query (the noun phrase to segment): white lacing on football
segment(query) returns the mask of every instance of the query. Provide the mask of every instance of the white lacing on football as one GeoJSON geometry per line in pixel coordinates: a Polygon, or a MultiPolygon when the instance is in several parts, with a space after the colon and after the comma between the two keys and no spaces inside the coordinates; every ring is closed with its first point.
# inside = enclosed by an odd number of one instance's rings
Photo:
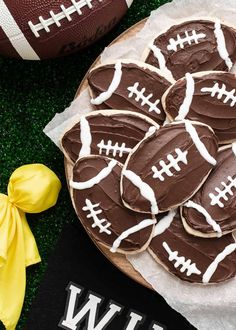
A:
{"type": "Polygon", "coordinates": [[[166,242],[163,242],[163,248],[165,249],[169,256],[169,261],[175,261],[174,266],[176,268],[180,267],[178,266],[183,266],[180,268],[180,272],[182,273],[186,271],[187,271],[186,275],[189,276],[193,274],[201,275],[201,271],[196,267],[196,263],[192,263],[191,259],[186,260],[186,258],[182,256],[180,258],[178,255],[178,251],[172,251],[169,246],[166,242]]]}
{"type": "MultiPolygon", "coordinates": [[[[48,19],[45,19],[41,16],[39,16],[39,23],[35,24],[32,23],[32,21],[29,21],[28,24],[35,37],[39,38],[40,36],[39,31],[43,30],[47,32],[50,32],[50,26],[55,24],[58,27],[62,26],[61,25],[61,20],[66,19],[70,22],[72,19],[71,15],[77,12],[79,16],[83,14],[81,10],[82,8],[87,7],[91,10],[93,6],[92,3],[95,0],[79,0],[78,2],[75,0],[71,0],[72,5],[66,9],[64,5],[60,6],[61,10],[60,12],[55,14],[52,10],[49,12],[50,16],[48,19]]],[[[97,0],[98,2],[102,2],[104,0],[97,0]]]]}
{"type": "Polygon", "coordinates": [[[217,205],[222,208],[224,207],[224,203],[220,200],[222,199],[226,201],[228,201],[229,197],[228,195],[233,196],[233,193],[232,188],[236,188],[236,178],[233,179],[231,176],[228,176],[227,178],[229,182],[227,185],[225,182],[221,182],[221,185],[225,188],[222,190],[218,187],[214,188],[217,193],[217,195],[210,193],[209,196],[211,199],[211,205],[217,205]]]}
{"type": "Polygon", "coordinates": [[[169,39],[169,43],[167,46],[168,51],[172,50],[176,52],[178,48],[178,46],[182,49],[184,48],[186,44],[190,45],[194,43],[197,44],[198,44],[200,39],[204,39],[206,36],[206,34],[202,33],[196,33],[196,31],[195,30],[191,30],[191,36],[188,31],[185,31],[185,37],[182,37],[178,34],[176,38],[177,39],[171,38],[169,39]]]}
{"type": "MultiPolygon", "coordinates": [[[[6,1],[0,0],[1,25],[1,29],[9,40],[12,46],[22,59],[31,60],[40,60],[39,56],[37,54],[27,39],[19,26],[13,16],[9,9],[10,5],[15,3],[6,3],[6,1]]],[[[19,6],[22,3],[18,3],[19,6]]]]}
{"type": "Polygon", "coordinates": [[[168,176],[173,176],[173,172],[171,170],[181,171],[181,169],[179,165],[180,162],[186,165],[188,164],[187,157],[188,151],[184,151],[184,153],[181,149],[177,148],[176,147],[175,151],[177,155],[176,159],[172,154],[168,154],[167,156],[167,160],[170,162],[166,164],[164,160],[159,161],[159,164],[161,168],[159,171],[156,166],[152,166],[152,170],[154,174],[153,173],[153,178],[157,178],[161,181],[164,181],[165,179],[163,175],[164,174],[166,174],[168,176]]]}
{"type": "Polygon", "coordinates": [[[230,91],[228,91],[226,90],[226,86],[224,83],[220,88],[219,83],[216,83],[212,86],[214,87],[203,87],[201,90],[201,92],[211,93],[211,97],[217,97],[218,100],[222,100],[224,104],[225,103],[230,102],[230,107],[231,107],[235,106],[236,102],[235,88],[230,91]],[[225,96],[224,100],[221,99],[225,96]]]}
{"type": "Polygon", "coordinates": [[[91,200],[87,199],[86,198],[85,203],[86,204],[82,209],[84,212],[89,211],[90,213],[86,216],[88,219],[92,218],[94,222],[92,225],[92,228],[98,227],[99,229],[99,233],[103,233],[104,232],[109,235],[111,234],[111,231],[107,229],[112,225],[105,219],[99,219],[98,216],[100,214],[103,212],[100,208],[99,210],[100,203],[94,204],[92,204],[91,200]],[[96,210],[94,209],[99,208],[96,210]]]}
{"type": "Polygon", "coordinates": [[[107,144],[105,143],[103,139],[102,139],[98,145],[97,143],[97,147],[99,148],[99,152],[100,156],[105,150],[105,154],[108,155],[110,154],[108,153],[112,153],[113,157],[114,157],[118,154],[119,157],[123,157],[123,154],[126,153],[126,154],[131,152],[132,149],[127,147],[125,143],[122,143],[120,147],[117,141],[113,146],[111,140],[108,140],[107,144]]]}
{"type": "Polygon", "coordinates": [[[149,107],[149,112],[153,112],[153,111],[158,114],[162,113],[161,112],[161,111],[157,106],[160,102],[160,100],[158,98],[155,102],[151,102],[150,100],[153,96],[153,93],[148,94],[150,95],[145,96],[144,94],[146,90],[146,88],[142,88],[141,90],[137,89],[139,88],[139,84],[137,81],[134,85],[127,88],[130,93],[129,93],[128,97],[131,98],[135,95],[136,96],[135,100],[136,102],[140,102],[141,100],[141,106],[148,105],[149,107]]]}

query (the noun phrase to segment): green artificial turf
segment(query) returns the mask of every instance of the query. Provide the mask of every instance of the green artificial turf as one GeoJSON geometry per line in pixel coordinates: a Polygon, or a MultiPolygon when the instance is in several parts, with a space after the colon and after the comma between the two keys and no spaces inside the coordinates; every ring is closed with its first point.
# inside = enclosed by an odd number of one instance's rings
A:
{"type": "Polygon", "coordinates": [[[27,268],[27,286],[24,306],[17,330],[23,329],[33,300],[36,294],[46,268],[49,255],[52,254],[60,232],[65,223],[77,221],[69,196],[65,180],[63,162],[63,155],[42,131],[46,124],[51,120],[55,113],[63,111],[73,98],[77,88],[86,72],[95,59],[110,42],[121,33],[135,23],[149,15],[151,11],[167,1],[151,0],[134,0],[132,7],[120,23],[103,39],[81,52],[59,59],[38,62],[34,62],[0,58],[0,182],[0,193],[6,193],[8,181],[11,174],[17,167],[29,163],[43,163],[51,168],[61,179],[63,187],[56,207],[37,215],[27,215],[27,219],[36,239],[42,260],[40,264],[27,268]]]}

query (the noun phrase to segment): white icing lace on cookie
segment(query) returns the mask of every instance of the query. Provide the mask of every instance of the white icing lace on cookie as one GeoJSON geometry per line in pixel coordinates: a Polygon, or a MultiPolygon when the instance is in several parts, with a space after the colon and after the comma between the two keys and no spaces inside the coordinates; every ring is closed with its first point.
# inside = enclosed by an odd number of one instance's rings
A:
{"type": "MultiPolygon", "coordinates": [[[[80,16],[83,14],[81,9],[85,8],[83,7],[87,7],[90,9],[94,8],[93,7],[92,2],[94,2],[94,0],[79,0],[78,2],[75,0],[71,0],[72,5],[67,8],[66,9],[64,5],[60,5],[61,11],[56,14],[51,10],[49,13],[50,17],[47,19],[45,19],[41,16],[39,16],[39,23],[35,24],[32,23],[32,21],[29,21],[28,24],[31,30],[35,36],[37,38],[41,37],[40,36],[39,32],[43,30],[47,32],[48,33],[50,32],[50,28],[48,28],[52,25],[56,25],[57,27],[61,27],[61,21],[66,18],[69,22],[73,20],[72,19],[71,15],[77,12],[80,16]]],[[[104,0],[96,0],[100,3],[104,0]]]]}
{"type": "Polygon", "coordinates": [[[227,50],[225,37],[222,29],[220,20],[218,18],[215,23],[215,28],[214,32],[217,43],[217,47],[219,54],[220,57],[224,60],[226,65],[230,71],[233,65],[233,64],[229,56],[228,50],[227,50]]]}
{"type": "Polygon", "coordinates": [[[89,123],[87,119],[83,116],[81,116],[80,121],[80,131],[81,129],[80,136],[81,144],[82,144],[79,155],[79,159],[81,157],[87,156],[91,154],[91,149],[92,137],[89,123]]]}
{"type": "Polygon", "coordinates": [[[152,50],[154,56],[158,61],[160,70],[166,70],[166,61],[164,55],[162,53],[161,49],[157,47],[157,46],[153,44],[149,44],[149,46],[148,46],[150,50],[152,50]]]}
{"type": "Polygon", "coordinates": [[[164,56],[160,48],[159,48],[155,45],[151,43],[151,44],[148,45],[149,49],[153,52],[154,57],[157,59],[159,66],[159,67],[163,74],[164,74],[171,77],[170,78],[174,80],[174,78],[171,71],[167,68],[166,63],[165,57],[164,56]]]}
{"type": "Polygon", "coordinates": [[[142,88],[141,90],[137,89],[139,88],[139,82],[136,82],[134,85],[127,88],[130,93],[129,93],[128,97],[131,98],[135,95],[136,96],[135,100],[136,102],[140,102],[141,100],[141,106],[148,105],[149,109],[148,111],[150,112],[154,112],[153,111],[158,114],[162,113],[161,112],[161,111],[157,106],[160,102],[160,100],[158,98],[155,102],[151,102],[150,100],[153,96],[153,93],[148,94],[150,95],[145,96],[144,94],[146,90],[146,88],[142,88]]]}
{"type": "Polygon", "coordinates": [[[159,171],[156,166],[151,167],[154,174],[153,173],[153,178],[157,178],[161,181],[164,181],[165,179],[163,175],[164,174],[166,174],[168,176],[173,176],[173,172],[171,170],[181,171],[181,169],[179,165],[179,163],[187,164],[188,163],[187,158],[188,151],[181,151],[181,149],[177,148],[176,147],[175,151],[177,155],[176,159],[172,154],[168,154],[167,157],[167,161],[168,159],[169,163],[167,163],[163,160],[160,161],[159,164],[161,168],[159,171]]]}
{"type": "Polygon", "coordinates": [[[95,185],[99,183],[111,174],[114,167],[116,166],[117,162],[117,161],[113,159],[113,160],[110,161],[107,166],[100,171],[97,175],[90,179],[86,181],[82,182],[75,182],[72,180],[70,180],[70,187],[74,188],[72,189],[80,190],[89,189],[93,187],[95,185]]]}
{"type": "Polygon", "coordinates": [[[232,151],[235,156],[236,156],[236,142],[232,143],[232,151]]]}
{"type": "Polygon", "coordinates": [[[187,271],[186,275],[189,276],[193,274],[201,275],[201,271],[197,268],[195,263],[192,263],[191,259],[186,260],[186,258],[182,256],[180,258],[178,255],[178,251],[172,251],[169,246],[166,242],[163,242],[163,248],[165,249],[169,256],[169,260],[171,261],[175,261],[174,266],[176,268],[180,267],[178,266],[183,266],[180,268],[180,272],[182,273],[186,271],[187,271]]]}
{"type": "Polygon", "coordinates": [[[143,230],[141,229],[147,228],[147,227],[155,224],[156,222],[156,220],[150,219],[146,219],[142,221],[139,224],[132,227],[123,232],[114,242],[111,249],[109,250],[114,253],[115,253],[119,247],[122,241],[123,240],[127,238],[131,235],[137,232],[143,230]]]}
{"type": "Polygon", "coordinates": [[[236,100],[235,89],[230,90],[232,91],[227,91],[226,89],[226,85],[224,84],[220,87],[218,82],[214,84],[213,87],[203,87],[201,90],[201,92],[211,93],[211,97],[217,97],[218,100],[222,100],[222,101],[224,104],[228,102],[230,102],[230,107],[231,107],[235,106],[236,100]],[[221,99],[225,96],[224,100],[221,99]]]}
{"type": "Polygon", "coordinates": [[[195,128],[189,120],[184,120],[185,126],[186,131],[188,132],[192,140],[200,154],[205,160],[214,166],[217,164],[216,160],[210,155],[208,150],[201,140],[196,129],[195,128]]]}
{"type": "Polygon", "coordinates": [[[236,243],[233,243],[225,247],[225,249],[220,253],[217,256],[214,260],[209,266],[203,275],[202,280],[203,283],[209,283],[210,280],[213,275],[217,269],[218,266],[220,262],[222,262],[225,258],[236,250],[236,243]]]}
{"type": "Polygon", "coordinates": [[[103,212],[101,209],[94,210],[99,207],[100,203],[94,204],[92,204],[91,200],[87,199],[86,198],[85,203],[86,205],[81,209],[84,211],[88,211],[90,212],[87,216],[88,219],[92,218],[94,222],[92,225],[92,228],[98,227],[99,229],[99,233],[103,233],[104,232],[109,235],[111,234],[111,231],[107,229],[112,225],[105,219],[99,219],[97,216],[103,212]]]}
{"type": "Polygon", "coordinates": [[[121,61],[118,61],[115,65],[115,69],[113,77],[111,82],[107,90],[103,92],[95,98],[92,98],[91,100],[91,104],[95,105],[99,105],[103,103],[109,99],[117,89],[121,81],[122,75],[122,65],[121,61]]]}
{"type": "Polygon", "coordinates": [[[151,206],[151,213],[154,214],[158,214],[159,210],[156,199],[155,194],[152,188],[140,178],[137,174],[130,170],[123,170],[122,174],[125,177],[135,186],[139,189],[141,195],[150,202],[151,206]]]}
{"type": "Polygon", "coordinates": [[[229,198],[228,195],[233,196],[233,193],[232,188],[236,188],[236,178],[233,179],[230,175],[226,178],[228,179],[229,183],[221,182],[221,184],[224,188],[222,191],[220,188],[216,187],[215,190],[217,193],[216,195],[212,193],[208,194],[211,199],[211,205],[217,205],[221,208],[225,207],[224,206],[224,203],[220,200],[222,199],[226,201],[228,201],[229,198]]]}
{"type": "Polygon", "coordinates": [[[206,34],[202,33],[196,33],[196,31],[194,30],[192,30],[190,35],[188,31],[185,31],[185,37],[181,37],[178,33],[176,39],[172,38],[169,39],[169,43],[167,47],[167,50],[172,50],[175,52],[177,51],[178,47],[178,46],[182,49],[184,48],[186,44],[190,45],[194,43],[197,44],[198,44],[200,39],[204,39],[206,36],[206,34]]]}
{"type": "Polygon", "coordinates": [[[177,117],[176,116],[175,120],[184,120],[187,115],[189,111],[191,106],[195,88],[195,85],[194,80],[191,74],[190,73],[186,73],[185,77],[186,81],[186,92],[184,100],[179,109],[179,111],[177,117]]]}
{"type": "Polygon", "coordinates": [[[220,237],[222,236],[222,232],[221,228],[214,219],[213,220],[210,214],[209,214],[205,208],[198,204],[190,200],[188,202],[184,204],[184,206],[189,208],[193,208],[203,215],[208,224],[213,228],[213,230],[217,232],[217,236],[220,237]]]}
{"type": "Polygon", "coordinates": [[[97,144],[97,146],[99,149],[99,154],[105,153],[108,157],[109,153],[112,153],[113,157],[114,157],[118,154],[119,157],[123,157],[123,153],[124,154],[130,153],[132,149],[127,147],[125,143],[122,143],[120,147],[117,141],[113,146],[111,140],[108,140],[107,144],[103,141],[105,140],[101,140],[99,144],[97,144]]]}
{"type": "Polygon", "coordinates": [[[153,237],[160,235],[166,231],[171,225],[177,212],[177,209],[172,209],[174,210],[170,210],[167,215],[166,215],[158,221],[157,225],[156,223],[154,234],[153,237]]]}

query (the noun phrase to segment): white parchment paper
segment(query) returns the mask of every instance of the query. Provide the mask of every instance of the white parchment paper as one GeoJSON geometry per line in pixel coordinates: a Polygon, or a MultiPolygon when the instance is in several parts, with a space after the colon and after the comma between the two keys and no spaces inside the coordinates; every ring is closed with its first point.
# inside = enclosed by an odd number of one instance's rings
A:
{"type": "MultiPolygon", "coordinates": [[[[146,281],[150,283],[155,290],[164,297],[168,304],[184,316],[197,328],[203,330],[236,330],[236,279],[231,280],[222,284],[204,286],[197,284],[190,284],[180,280],[173,275],[167,272],[162,266],[158,265],[150,255],[146,251],[136,255],[127,257],[135,269],[140,272],[146,281]]],[[[158,305],[157,307],[157,316],[158,314],[158,305]]]]}
{"type": "MultiPolygon", "coordinates": [[[[134,256],[129,256],[128,259],[137,271],[152,285],[154,289],[164,297],[169,305],[186,317],[194,326],[201,330],[236,330],[236,278],[225,283],[216,285],[203,286],[191,284],[181,281],[166,271],[154,261],[147,251],[134,256]]],[[[115,59],[120,59],[124,58],[140,60],[144,50],[149,42],[150,42],[159,34],[168,29],[173,25],[183,21],[201,18],[220,18],[222,22],[232,26],[236,26],[236,0],[173,0],[175,1],[162,6],[152,13],[145,26],[137,35],[105,49],[101,57],[101,62],[105,63],[115,59]]],[[[59,141],[68,125],[75,115],[88,113],[92,110],[88,90],[85,90],[65,111],[55,116],[49,124],[45,127],[44,131],[53,141],[60,148],[59,141]]],[[[157,318],[158,316],[158,305],[157,307],[157,318]]]]}

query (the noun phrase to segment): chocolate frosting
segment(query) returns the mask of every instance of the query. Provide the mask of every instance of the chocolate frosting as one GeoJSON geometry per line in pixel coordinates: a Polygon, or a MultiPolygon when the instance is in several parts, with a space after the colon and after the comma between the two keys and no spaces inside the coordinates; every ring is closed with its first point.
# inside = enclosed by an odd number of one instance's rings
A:
{"type": "MultiPolygon", "coordinates": [[[[199,20],[197,21],[189,21],[173,26],[167,31],[156,38],[154,42],[154,45],[161,49],[166,61],[166,66],[172,73],[176,80],[184,76],[187,72],[192,73],[200,71],[219,70],[224,71],[228,71],[226,63],[220,56],[217,47],[217,43],[214,32],[215,27],[214,22],[205,20],[199,20]],[[199,39],[198,43],[191,43],[185,42],[182,50],[179,45],[176,51],[166,49],[172,37],[176,41],[178,33],[182,39],[186,37],[185,32],[187,31],[191,37],[193,29],[198,33],[202,33],[206,35],[207,38],[199,39]]],[[[225,25],[221,24],[221,27],[225,38],[226,46],[229,56],[233,63],[236,61],[236,37],[235,30],[225,25]]],[[[146,62],[159,68],[159,62],[151,50],[146,58],[146,62]]]]}
{"type": "MultiPolygon", "coordinates": [[[[236,78],[234,74],[228,73],[213,73],[203,75],[202,77],[194,77],[193,75],[195,89],[189,111],[186,117],[187,119],[200,121],[207,124],[213,128],[218,138],[220,143],[232,141],[236,139],[236,101],[232,107],[230,105],[236,94],[226,102],[224,102],[227,96],[228,95],[223,95],[219,100],[219,93],[216,93],[214,97],[211,96],[211,92],[204,92],[200,90],[203,88],[211,88],[218,82],[220,90],[225,85],[226,92],[230,92],[235,89],[236,91],[236,78]]],[[[172,119],[176,118],[180,107],[184,100],[186,89],[186,79],[181,79],[172,86],[167,95],[165,100],[166,106],[165,111],[172,119]]]]}
{"type": "MultiPolygon", "coordinates": [[[[166,211],[181,204],[189,198],[203,182],[206,178],[213,165],[208,162],[201,156],[189,134],[186,130],[183,122],[173,124],[169,124],[159,129],[152,135],[144,139],[127,160],[125,166],[127,170],[131,170],[153,189],[160,212],[166,211]],[[177,171],[173,166],[169,167],[171,173],[169,177],[166,172],[162,172],[163,182],[158,177],[154,178],[153,166],[156,166],[158,171],[162,171],[163,166],[158,163],[162,161],[169,165],[171,154],[176,160],[177,156],[176,150],[178,147],[183,153],[187,151],[187,164],[180,162],[178,164],[181,170],[177,171]]],[[[150,202],[141,195],[139,189],[129,180],[124,175],[122,178],[122,186],[123,192],[122,197],[125,202],[131,209],[141,212],[151,212],[150,202]]],[[[218,146],[216,137],[208,126],[203,126],[199,123],[194,123],[193,125],[197,132],[200,139],[206,147],[212,158],[216,155],[218,146]]]]}
{"type": "MultiPolygon", "coordinates": [[[[165,230],[165,232],[153,238],[148,249],[151,255],[156,259],[156,258],[173,274],[183,280],[195,283],[202,283],[202,277],[209,266],[217,256],[217,255],[223,251],[225,247],[236,242],[231,234],[226,235],[221,238],[201,238],[188,234],[183,227],[179,214],[177,213],[169,228],[165,230]],[[191,263],[195,263],[197,268],[201,271],[201,274],[194,274],[187,276],[187,270],[182,272],[180,271],[181,265],[176,268],[174,267],[175,261],[174,260],[170,261],[168,253],[163,246],[163,242],[166,242],[172,251],[177,251],[179,257],[184,257],[186,261],[190,258],[191,263]]],[[[217,283],[222,282],[234,277],[236,274],[236,251],[234,251],[220,262],[209,282],[210,283],[217,283]]]]}
{"type": "MultiPolygon", "coordinates": [[[[79,218],[86,230],[93,239],[102,243],[107,247],[111,247],[116,238],[126,230],[138,224],[145,219],[153,219],[145,214],[136,213],[124,207],[120,195],[120,178],[122,166],[121,164],[117,163],[110,174],[93,187],[81,190],[73,189],[73,200],[76,211],[79,218]],[[99,204],[94,210],[102,210],[101,214],[97,214],[99,219],[106,219],[107,221],[102,224],[104,225],[108,222],[112,224],[107,228],[111,231],[110,235],[104,232],[100,233],[98,227],[93,228],[92,225],[94,222],[92,217],[88,218],[90,211],[82,210],[86,205],[85,199],[90,199],[92,204],[99,204]]],[[[111,161],[109,158],[101,156],[88,156],[90,157],[85,157],[76,162],[73,169],[73,182],[84,182],[96,176],[102,169],[106,168],[111,161]]],[[[136,251],[142,248],[149,240],[153,230],[153,226],[149,226],[131,235],[126,239],[121,242],[120,248],[124,251],[136,251]]]]}
{"type": "MultiPolygon", "coordinates": [[[[120,148],[124,142],[126,147],[131,149],[141,140],[142,140],[146,133],[153,123],[148,117],[141,117],[134,113],[126,112],[115,113],[111,109],[106,115],[99,112],[93,112],[86,116],[86,118],[89,124],[92,137],[91,150],[91,154],[100,155],[100,149],[97,145],[103,140],[106,145],[110,139],[113,147],[117,142],[120,148]]],[[[63,136],[61,144],[67,157],[74,162],[78,159],[82,145],[81,140],[81,131],[80,122],[78,122],[63,136]]],[[[117,151],[114,157],[114,148],[110,148],[110,150],[103,148],[101,150],[101,154],[113,157],[123,164],[126,159],[129,152],[122,152],[121,154],[117,151]]]]}
{"type": "MultiPolygon", "coordinates": [[[[146,104],[142,105],[142,100],[136,101],[137,96],[134,92],[133,97],[129,97],[130,92],[127,88],[134,86],[135,83],[139,82],[138,91],[140,91],[145,87],[144,98],[152,94],[152,97],[148,100],[153,104],[157,99],[161,100],[161,97],[170,85],[170,82],[156,72],[140,66],[134,63],[122,63],[122,75],[120,84],[116,90],[110,98],[100,105],[96,105],[96,109],[120,109],[139,112],[150,117],[159,124],[163,123],[166,117],[162,107],[161,101],[157,104],[157,108],[162,112],[158,114],[154,111],[149,111],[150,105],[146,104]]],[[[115,68],[115,64],[101,66],[91,71],[88,77],[88,82],[94,98],[96,97],[108,89],[114,75],[115,68]]]]}
{"type": "MultiPolygon", "coordinates": [[[[219,151],[217,158],[217,165],[209,176],[207,180],[201,188],[191,199],[194,202],[202,206],[209,213],[211,217],[220,227],[223,232],[228,232],[236,229],[236,189],[234,185],[231,190],[231,195],[229,192],[225,194],[225,200],[222,196],[219,201],[225,205],[221,208],[218,204],[214,205],[210,205],[212,200],[209,195],[211,193],[218,195],[215,189],[217,187],[222,191],[226,188],[220,183],[223,182],[228,185],[230,182],[227,177],[231,176],[234,180],[236,177],[236,157],[234,154],[231,145],[219,151]]],[[[193,208],[183,207],[182,212],[182,216],[190,227],[195,230],[202,233],[207,234],[213,233],[217,235],[212,226],[208,224],[208,223],[203,215],[193,208]]]]}

